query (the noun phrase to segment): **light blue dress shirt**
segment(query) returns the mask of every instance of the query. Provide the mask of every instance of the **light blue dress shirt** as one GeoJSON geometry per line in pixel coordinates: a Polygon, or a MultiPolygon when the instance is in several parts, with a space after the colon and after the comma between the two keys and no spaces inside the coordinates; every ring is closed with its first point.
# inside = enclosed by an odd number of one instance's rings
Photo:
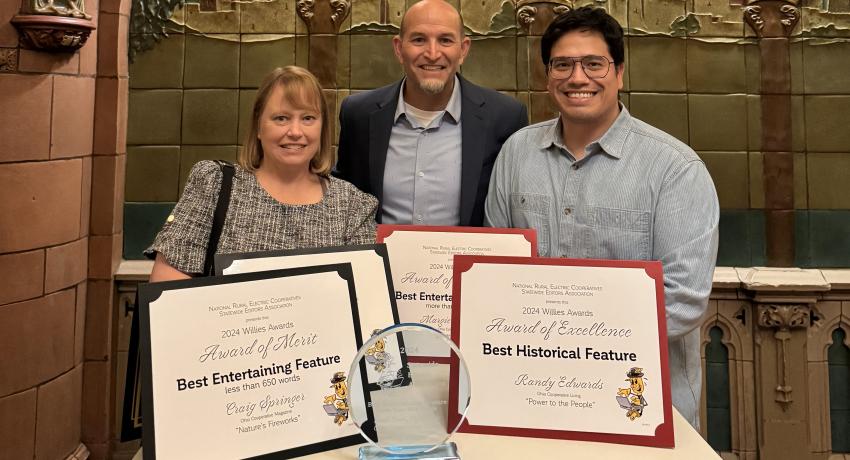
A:
{"type": "Polygon", "coordinates": [[[659,260],[663,264],[670,372],[673,404],[692,425],[697,426],[701,384],[700,342],[699,327],[707,307],[717,255],[719,207],[713,182],[704,164],[692,149],[672,136],[630,116],[628,109],[622,108],[619,116],[605,134],[586,148],[586,156],[577,162],[562,142],[560,118],[532,125],[518,131],[505,142],[493,170],[485,207],[485,225],[496,227],[536,228],[539,256],[629,260],[659,260]]]}
{"type": "Polygon", "coordinates": [[[400,85],[400,92],[389,143],[384,172],[381,223],[388,224],[458,225],[460,221],[461,167],[461,105],[460,82],[455,75],[454,88],[443,114],[437,117],[427,126],[420,125],[416,118],[406,114],[403,97],[405,82],[400,85]]]}

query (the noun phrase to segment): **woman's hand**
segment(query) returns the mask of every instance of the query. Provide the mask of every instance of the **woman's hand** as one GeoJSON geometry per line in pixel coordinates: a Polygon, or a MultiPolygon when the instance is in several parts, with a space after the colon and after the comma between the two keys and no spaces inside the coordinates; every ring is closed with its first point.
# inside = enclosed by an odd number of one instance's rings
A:
{"type": "Polygon", "coordinates": [[[170,281],[175,280],[189,279],[190,276],[178,270],[170,265],[164,258],[161,253],[157,253],[154,265],[150,277],[150,282],[170,281]]]}

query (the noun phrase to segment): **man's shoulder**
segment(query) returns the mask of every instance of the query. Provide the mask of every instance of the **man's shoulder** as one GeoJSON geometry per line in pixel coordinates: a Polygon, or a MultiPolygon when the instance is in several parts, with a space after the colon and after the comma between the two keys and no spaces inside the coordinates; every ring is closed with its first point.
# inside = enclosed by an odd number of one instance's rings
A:
{"type": "Polygon", "coordinates": [[[694,161],[702,161],[692,148],[674,136],[666,132],[635,117],[631,117],[631,134],[638,136],[649,142],[657,143],[662,152],[666,152],[671,156],[671,160],[687,162],[694,161]]]}
{"type": "Polygon", "coordinates": [[[526,126],[518,130],[509,137],[508,142],[518,142],[525,143],[532,142],[536,145],[545,138],[551,136],[552,127],[558,123],[558,117],[526,126]]]}
{"type": "Polygon", "coordinates": [[[375,104],[388,100],[395,97],[399,90],[400,81],[396,81],[388,85],[378,88],[352,94],[343,101],[346,108],[359,109],[368,108],[370,109],[375,107],[375,104]]]}

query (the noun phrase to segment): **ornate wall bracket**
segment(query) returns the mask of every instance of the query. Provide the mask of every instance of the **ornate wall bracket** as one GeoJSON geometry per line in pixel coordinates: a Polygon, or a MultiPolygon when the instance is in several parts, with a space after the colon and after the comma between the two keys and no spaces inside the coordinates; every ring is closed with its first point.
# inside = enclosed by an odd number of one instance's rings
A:
{"type": "Polygon", "coordinates": [[[18,30],[26,45],[35,49],[54,52],[72,52],[82,47],[86,42],[91,32],[95,27],[89,19],[43,15],[17,15],[10,21],[18,30]]]}
{"type": "Polygon", "coordinates": [[[790,384],[790,371],[788,363],[787,350],[788,342],[791,337],[791,329],[807,328],[811,322],[811,307],[805,305],[783,304],[764,304],[758,306],[758,325],[763,328],[775,329],[774,338],[780,342],[777,353],[777,374],[778,381],[775,391],[775,400],[785,411],[793,401],[792,394],[792,388],[790,384]]]}
{"type": "Polygon", "coordinates": [[[796,26],[800,19],[800,15],[799,0],[790,1],[774,0],[756,0],[748,3],[743,9],[744,18],[746,22],[758,36],[759,38],[784,37],[788,37],[796,26]]]}
{"type": "Polygon", "coordinates": [[[93,16],[86,14],[83,0],[26,0],[22,6],[20,14],[12,18],[11,22],[18,30],[25,44],[35,49],[56,52],[72,52],[82,47],[95,27],[91,20],[93,16]]]}
{"type": "Polygon", "coordinates": [[[516,17],[518,26],[527,34],[540,35],[555,17],[572,9],[572,3],[567,0],[515,0],[516,17]]]}

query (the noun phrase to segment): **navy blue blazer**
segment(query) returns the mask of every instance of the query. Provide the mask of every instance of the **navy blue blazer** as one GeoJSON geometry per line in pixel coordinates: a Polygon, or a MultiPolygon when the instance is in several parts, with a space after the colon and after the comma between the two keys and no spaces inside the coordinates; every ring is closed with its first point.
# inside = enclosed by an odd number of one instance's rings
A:
{"type": "MultiPolygon", "coordinates": [[[[513,98],[473,84],[458,75],[461,90],[462,156],[460,211],[460,226],[482,226],[484,216],[484,206],[493,165],[504,141],[517,130],[527,125],[528,119],[526,107],[513,98]]],[[[385,87],[349,96],[342,103],[339,117],[340,129],[338,160],[334,174],[350,182],[363,191],[372,194],[382,201],[383,181],[386,157],[400,89],[401,80],[385,87]]],[[[380,223],[380,206],[377,219],[380,223]]]]}

